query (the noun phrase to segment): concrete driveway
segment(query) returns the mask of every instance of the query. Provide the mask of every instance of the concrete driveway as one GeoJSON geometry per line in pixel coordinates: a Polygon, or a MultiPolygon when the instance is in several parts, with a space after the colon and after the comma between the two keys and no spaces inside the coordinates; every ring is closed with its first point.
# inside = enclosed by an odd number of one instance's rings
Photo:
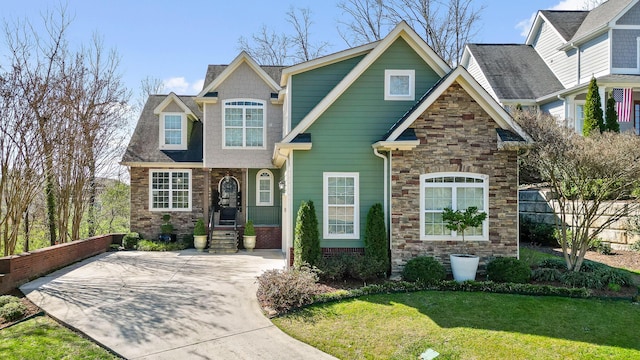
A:
{"type": "Polygon", "coordinates": [[[233,255],[217,255],[186,250],[179,252],[115,252],[103,254],[78,263],[26,284],[20,288],[30,300],[56,318],[83,332],[93,339],[129,359],[335,359],[321,351],[291,338],[279,330],[261,313],[255,295],[257,287],[255,277],[265,270],[284,267],[284,259],[280,252],[270,251],[241,252],[233,255]]]}

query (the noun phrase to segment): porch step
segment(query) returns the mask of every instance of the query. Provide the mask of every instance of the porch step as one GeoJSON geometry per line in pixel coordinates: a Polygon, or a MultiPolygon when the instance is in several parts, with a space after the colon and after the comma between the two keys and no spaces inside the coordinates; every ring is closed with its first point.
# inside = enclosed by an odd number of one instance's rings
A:
{"type": "Polygon", "coordinates": [[[210,236],[210,240],[209,253],[234,253],[238,251],[238,235],[236,231],[232,229],[219,229],[211,231],[210,236]]]}

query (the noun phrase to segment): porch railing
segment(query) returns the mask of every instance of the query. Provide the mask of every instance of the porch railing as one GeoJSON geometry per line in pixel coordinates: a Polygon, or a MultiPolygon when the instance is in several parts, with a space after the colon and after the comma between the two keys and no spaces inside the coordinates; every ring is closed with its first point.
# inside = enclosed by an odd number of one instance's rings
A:
{"type": "Polygon", "coordinates": [[[255,225],[281,225],[281,207],[277,206],[247,206],[247,219],[252,220],[255,225]]]}

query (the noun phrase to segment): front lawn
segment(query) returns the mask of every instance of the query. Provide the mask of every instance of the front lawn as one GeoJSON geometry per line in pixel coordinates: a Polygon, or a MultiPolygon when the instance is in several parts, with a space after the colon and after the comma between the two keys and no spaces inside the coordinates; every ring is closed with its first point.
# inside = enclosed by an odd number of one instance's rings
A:
{"type": "Polygon", "coordinates": [[[92,342],[82,337],[45,316],[40,316],[1,330],[0,335],[0,356],[3,360],[24,359],[118,359],[118,358],[92,342]]]}
{"type": "Polygon", "coordinates": [[[459,292],[422,291],[422,292],[375,295],[329,304],[319,304],[272,320],[282,330],[294,337],[341,359],[415,359],[429,347],[442,354],[436,359],[571,359],[600,358],[623,359],[640,358],[640,332],[636,326],[640,321],[640,306],[627,301],[616,301],[459,292]]]}

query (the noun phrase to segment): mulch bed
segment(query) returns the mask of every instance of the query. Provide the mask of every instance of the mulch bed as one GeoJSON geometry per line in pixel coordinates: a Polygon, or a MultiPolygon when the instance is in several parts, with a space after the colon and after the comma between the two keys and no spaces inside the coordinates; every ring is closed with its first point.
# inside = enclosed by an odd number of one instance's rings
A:
{"type": "Polygon", "coordinates": [[[26,306],[27,310],[24,317],[15,321],[10,322],[6,321],[2,318],[0,318],[0,329],[8,327],[16,323],[20,322],[24,319],[42,312],[40,308],[27,299],[22,292],[21,293],[18,289],[15,289],[6,295],[12,295],[18,297],[25,306],[26,306]]]}

